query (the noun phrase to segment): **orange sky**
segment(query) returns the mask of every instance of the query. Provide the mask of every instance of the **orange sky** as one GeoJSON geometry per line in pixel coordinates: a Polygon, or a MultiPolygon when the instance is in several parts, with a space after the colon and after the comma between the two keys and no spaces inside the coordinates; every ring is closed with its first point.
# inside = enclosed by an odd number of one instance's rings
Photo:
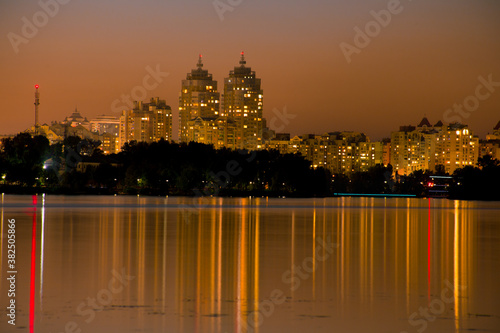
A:
{"type": "MultiPolygon", "coordinates": [[[[264,92],[264,115],[270,122],[275,108],[297,116],[282,130],[296,135],[341,130],[363,131],[373,139],[385,137],[404,124],[417,124],[425,114],[432,123],[443,119],[446,110],[467,100],[474,111],[458,113],[450,110],[447,118],[467,123],[482,139],[500,119],[500,4],[493,0],[465,1],[423,0],[403,1],[397,6],[391,1],[280,0],[216,0],[232,9],[218,15],[212,0],[134,1],[102,0],[72,1],[54,8],[55,0],[43,0],[52,16],[45,14],[38,1],[1,1],[0,82],[0,134],[16,133],[25,129],[34,122],[34,84],[39,83],[41,96],[40,121],[62,120],[77,107],[89,119],[100,114],[114,114],[112,102],[142,85],[148,66],[169,73],[155,88],[148,91],[147,98],[159,96],[170,104],[177,119],[178,97],[182,79],[195,66],[199,52],[203,54],[205,67],[219,82],[219,91],[223,90],[223,79],[238,62],[240,51],[245,50],[247,62],[262,80],[264,92]],[[371,31],[370,43],[351,55],[349,64],[339,45],[346,43],[355,46],[355,26],[364,31],[366,26],[376,29],[375,19],[371,11],[379,12],[389,7],[394,10],[387,25],[371,31]],[[499,86],[478,88],[480,75],[487,80],[489,75],[499,86]],[[35,20],[40,26],[35,34],[22,26],[35,20]],[[32,33],[24,42],[13,46],[12,39],[26,38],[26,33],[32,33]],[[473,104],[477,88],[483,97],[473,104]]],[[[174,138],[178,122],[174,120],[174,138]]]]}

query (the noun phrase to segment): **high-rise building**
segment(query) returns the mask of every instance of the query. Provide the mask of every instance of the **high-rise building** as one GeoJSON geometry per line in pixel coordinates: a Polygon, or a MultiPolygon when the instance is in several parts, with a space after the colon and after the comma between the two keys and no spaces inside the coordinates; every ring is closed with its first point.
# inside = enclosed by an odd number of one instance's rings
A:
{"type": "Polygon", "coordinates": [[[311,162],[311,166],[314,168],[322,167],[329,170],[333,173],[367,172],[370,168],[383,163],[383,142],[371,142],[365,134],[356,132],[332,132],[321,135],[306,134],[299,137],[297,136],[291,139],[289,134],[282,133],[276,134],[276,137],[270,140],[265,146],[269,149],[277,149],[283,154],[289,153],[294,154],[299,154],[311,162]]]}
{"type": "Polygon", "coordinates": [[[382,138],[383,154],[383,164],[386,168],[391,162],[391,139],[389,138],[384,138],[383,140],[382,138]]]}
{"type": "Polygon", "coordinates": [[[119,145],[119,137],[114,134],[108,133],[104,133],[99,135],[99,140],[101,144],[100,144],[99,148],[102,150],[103,154],[110,154],[119,153],[121,148],[119,145]]]}
{"type": "Polygon", "coordinates": [[[189,127],[188,122],[199,117],[203,119],[209,118],[213,119],[219,117],[220,101],[220,94],[217,90],[217,81],[213,80],[212,74],[208,73],[208,71],[203,69],[202,57],[200,54],[197,66],[197,68],[188,73],[186,79],[182,81],[182,85],[179,100],[179,142],[187,142],[194,136],[189,134],[189,127]]]}
{"type": "Polygon", "coordinates": [[[192,141],[206,144],[213,145],[216,150],[224,147],[227,148],[235,149],[235,137],[236,127],[234,121],[229,117],[205,118],[198,117],[188,122],[188,142],[192,141]]]}
{"type": "Polygon", "coordinates": [[[491,134],[488,133],[486,136],[486,140],[500,140],[500,120],[495,127],[493,129],[493,133],[491,134]]]}
{"type": "Polygon", "coordinates": [[[345,132],[336,132],[328,133],[328,141],[327,164],[329,169],[334,173],[340,173],[367,172],[370,168],[383,163],[383,146],[382,142],[371,142],[369,138],[363,133],[355,132],[345,132]]]}
{"type": "Polygon", "coordinates": [[[436,145],[436,164],[444,165],[445,171],[450,174],[451,174],[457,169],[467,166],[477,166],[479,154],[479,139],[469,130],[467,125],[456,123],[441,127],[443,128],[438,134],[436,145]]]}
{"type": "Polygon", "coordinates": [[[473,135],[466,125],[454,123],[455,124],[444,125],[440,120],[433,127],[425,117],[418,126],[401,126],[400,130],[391,134],[391,162],[394,172],[400,175],[408,175],[417,170],[427,170],[434,171],[438,165],[442,165],[447,173],[452,174],[456,169],[468,166],[474,166],[477,164],[479,149],[479,143],[478,138],[473,135]]]}
{"type": "Polygon", "coordinates": [[[99,135],[99,140],[102,144],[98,147],[103,151],[104,154],[109,154],[118,153],[120,150],[119,132],[120,126],[120,120],[113,116],[104,115],[100,115],[90,121],[91,132],[95,133],[99,135]]]}
{"type": "Polygon", "coordinates": [[[408,175],[417,170],[430,170],[434,171],[435,167],[435,144],[439,129],[434,129],[432,126],[423,128],[411,126],[401,126],[400,130],[391,134],[391,143],[390,162],[393,167],[394,172],[400,175],[408,175]]]}
{"type": "Polygon", "coordinates": [[[379,165],[383,165],[383,142],[358,142],[359,150],[359,163],[361,171],[368,171],[372,167],[379,165]]]}
{"type": "Polygon", "coordinates": [[[125,143],[133,140],[143,142],[154,142],[163,139],[168,141],[172,140],[172,112],[170,106],[167,105],[165,100],[161,100],[158,97],[150,99],[150,103],[144,103],[140,101],[135,101],[133,110],[123,110],[120,119],[119,142],[120,149],[125,143]]]}
{"type": "Polygon", "coordinates": [[[244,149],[253,150],[262,148],[263,114],[263,92],[261,88],[261,79],[257,78],[255,72],[245,65],[246,63],[243,51],[241,55],[240,65],[231,70],[224,82],[223,111],[223,116],[227,116],[235,120],[236,128],[236,145],[238,149],[244,149]]]}
{"type": "Polygon", "coordinates": [[[479,157],[483,157],[488,155],[492,158],[497,160],[500,161],[500,140],[480,140],[479,157]]]}
{"type": "Polygon", "coordinates": [[[291,152],[291,138],[290,133],[276,133],[274,138],[270,139],[266,145],[267,150],[268,149],[277,150],[282,154],[292,153],[291,152]]]}
{"type": "Polygon", "coordinates": [[[493,134],[486,134],[486,140],[480,141],[480,148],[479,157],[484,157],[486,154],[499,161],[500,161],[500,120],[493,129],[493,134]]]}
{"type": "Polygon", "coordinates": [[[90,128],[92,132],[96,132],[100,134],[108,133],[118,136],[119,132],[119,127],[120,121],[115,116],[105,115],[100,115],[90,121],[90,128]]]}

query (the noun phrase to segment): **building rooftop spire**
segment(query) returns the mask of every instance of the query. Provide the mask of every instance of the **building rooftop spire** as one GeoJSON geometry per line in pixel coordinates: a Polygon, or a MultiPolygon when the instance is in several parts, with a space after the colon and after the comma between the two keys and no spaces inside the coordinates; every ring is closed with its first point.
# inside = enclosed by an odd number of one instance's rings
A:
{"type": "Polygon", "coordinates": [[[239,63],[240,63],[241,67],[244,67],[246,63],[244,53],[244,51],[242,51],[241,54],[241,59],[239,63]]]}
{"type": "Polygon", "coordinates": [[[424,117],[419,124],[418,127],[424,127],[422,126],[432,127],[432,126],[426,116],[424,114],[424,117]]]}
{"type": "Polygon", "coordinates": [[[199,58],[198,60],[197,67],[201,69],[203,66],[202,58],[202,54],[199,54],[199,58]]]}

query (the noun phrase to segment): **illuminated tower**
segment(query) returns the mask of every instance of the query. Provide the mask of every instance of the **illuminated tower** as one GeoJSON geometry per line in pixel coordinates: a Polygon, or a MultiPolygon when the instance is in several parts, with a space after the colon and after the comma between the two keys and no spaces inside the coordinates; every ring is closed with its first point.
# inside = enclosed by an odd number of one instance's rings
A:
{"type": "Polygon", "coordinates": [[[200,55],[197,65],[197,68],[188,73],[186,79],[182,81],[182,86],[179,101],[179,116],[180,120],[179,133],[179,138],[180,142],[189,142],[189,129],[188,122],[199,117],[204,119],[211,118],[215,118],[219,116],[220,93],[217,90],[217,81],[213,80],[212,75],[208,71],[203,69],[202,55],[200,55]]]}
{"type": "Polygon", "coordinates": [[[236,124],[236,147],[239,149],[246,149],[253,150],[262,148],[263,112],[263,92],[261,88],[261,79],[257,78],[255,72],[249,67],[247,67],[243,51],[241,54],[240,66],[236,67],[229,73],[229,77],[225,78],[224,93],[224,115],[234,120],[236,124]]]}
{"type": "Polygon", "coordinates": [[[35,86],[36,91],[35,92],[35,104],[34,102],[35,108],[35,135],[38,135],[39,133],[39,106],[40,102],[39,101],[39,97],[40,95],[38,91],[39,86],[37,83],[35,86]]]}

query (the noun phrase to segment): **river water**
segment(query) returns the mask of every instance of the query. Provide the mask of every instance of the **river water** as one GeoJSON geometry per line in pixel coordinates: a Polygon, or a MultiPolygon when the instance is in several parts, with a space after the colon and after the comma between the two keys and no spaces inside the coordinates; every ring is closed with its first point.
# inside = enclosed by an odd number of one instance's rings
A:
{"type": "Polygon", "coordinates": [[[1,217],[0,332],[223,332],[409,332],[500,332],[500,203],[455,201],[439,199],[373,198],[282,199],[276,198],[197,198],[125,196],[24,196],[2,195],[1,217]],[[15,233],[15,263],[8,261],[9,235],[15,233]],[[9,317],[11,300],[15,300],[15,322],[9,317]]]}

